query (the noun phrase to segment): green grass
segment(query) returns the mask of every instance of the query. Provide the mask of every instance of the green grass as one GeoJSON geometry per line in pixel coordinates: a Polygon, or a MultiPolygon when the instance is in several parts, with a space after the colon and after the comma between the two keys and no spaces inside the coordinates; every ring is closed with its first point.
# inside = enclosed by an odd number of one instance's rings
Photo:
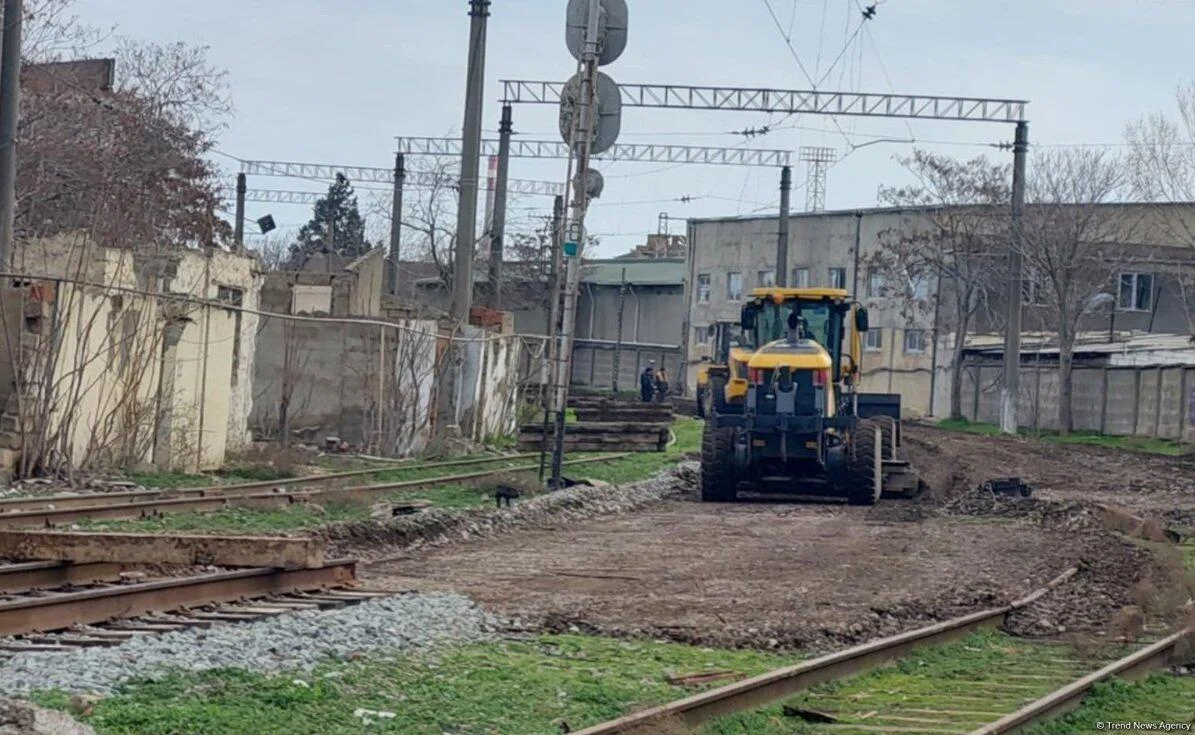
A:
{"type": "MultiPolygon", "coordinates": [[[[370,506],[339,503],[323,506],[297,505],[281,510],[261,510],[246,508],[232,508],[212,513],[182,513],[144,519],[112,521],[84,521],[79,524],[83,530],[135,533],[202,533],[267,534],[310,531],[331,523],[369,520],[370,506]]],[[[700,448],[702,422],[687,418],[679,418],[673,429],[677,439],[675,444],[663,453],[639,453],[620,460],[564,467],[566,476],[623,484],[646,480],[700,448]]],[[[378,502],[389,500],[425,500],[437,507],[449,509],[464,509],[484,506],[492,503],[492,496],[482,487],[455,484],[398,491],[378,497],[378,502]]],[[[425,468],[417,465],[379,471],[373,474],[351,479],[352,484],[383,484],[537,465],[535,459],[521,459],[458,467],[425,468]]],[[[519,478],[535,483],[535,471],[515,473],[519,478]]],[[[182,483],[190,476],[180,475],[173,478],[182,483]]],[[[171,484],[160,487],[187,487],[189,484],[171,484]]],[[[572,459],[597,456],[590,454],[567,458],[572,459]]]]}
{"type": "MultiPolygon", "coordinates": [[[[405,735],[531,735],[559,733],[564,722],[574,731],[619,716],[633,708],[674,700],[693,691],[668,684],[665,676],[724,670],[753,675],[794,662],[796,658],[751,651],[716,651],[676,644],[622,641],[584,636],[546,636],[527,641],[479,644],[440,652],[434,657],[368,658],[352,662],[330,662],[310,674],[290,674],[272,677],[231,670],[194,674],[177,674],[156,682],[140,681],[125,685],[116,696],[101,701],[84,721],[103,735],[343,735],[371,732],[401,733],[405,735]],[[367,725],[354,712],[359,709],[389,712],[396,716],[367,725]]],[[[58,693],[41,693],[34,698],[46,706],[65,708],[67,699],[58,693]]]]}
{"type": "MultiPolygon", "coordinates": [[[[1145,437],[1125,437],[1105,435],[1091,432],[1073,432],[1065,437],[1054,432],[1042,432],[1039,438],[1043,441],[1061,444],[1074,444],[1096,446],[1135,452],[1173,456],[1182,456],[1190,453],[1190,446],[1170,440],[1145,437]]],[[[990,436],[997,436],[1001,434],[1000,428],[994,424],[968,422],[966,419],[946,419],[936,425],[943,429],[990,436]]],[[[1023,429],[1020,433],[1024,436],[1033,436],[1031,431],[1023,429]]]]}
{"type": "Polygon", "coordinates": [[[650,478],[666,468],[674,465],[684,459],[686,455],[700,451],[703,423],[692,418],[678,417],[672,428],[677,441],[663,453],[638,453],[624,459],[608,462],[565,469],[565,474],[608,482],[614,484],[624,484],[642,481],[650,478]]]}
{"type": "MultiPolygon", "coordinates": [[[[717,719],[704,728],[701,735],[791,735],[832,731],[783,714],[783,705],[832,714],[840,719],[839,731],[851,733],[850,724],[883,728],[911,727],[909,718],[937,718],[925,710],[983,711],[1005,714],[1015,711],[1022,701],[1034,699],[1099,667],[1098,663],[1063,665],[1052,663],[1050,659],[1077,658],[1072,652],[1016,639],[997,633],[974,634],[960,643],[923,650],[895,663],[854,678],[818,686],[772,707],[717,719]],[[1023,690],[1000,690],[1000,684],[1014,683],[1008,675],[1047,673],[1052,679],[1014,682],[1029,687],[1023,690]],[[979,696],[978,702],[964,699],[979,696]]],[[[926,727],[967,732],[994,718],[975,715],[949,715],[939,724],[920,723],[926,727]]]]}
{"type": "Polygon", "coordinates": [[[1189,677],[1180,678],[1164,675],[1156,675],[1142,682],[1131,684],[1118,680],[1098,685],[1077,710],[1057,720],[1049,722],[1026,731],[1026,735],[1068,735],[1081,732],[1096,732],[1098,723],[1142,722],[1147,723],[1195,723],[1195,678],[1189,677]]]}
{"type": "MultiPolygon", "coordinates": [[[[279,510],[263,510],[248,508],[231,508],[211,513],[189,513],[169,514],[147,519],[86,521],[79,524],[82,530],[133,533],[193,533],[272,534],[315,530],[332,523],[369,520],[370,516],[370,505],[347,503],[330,503],[325,505],[313,504],[298,504],[279,510]]],[[[437,507],[452,509],[476,507],[492,502],[492,496],[482,488],[454,485],[409,492],[401,492],[379,497],[377,502],[407,500],[425,500],[437,507]]]]}

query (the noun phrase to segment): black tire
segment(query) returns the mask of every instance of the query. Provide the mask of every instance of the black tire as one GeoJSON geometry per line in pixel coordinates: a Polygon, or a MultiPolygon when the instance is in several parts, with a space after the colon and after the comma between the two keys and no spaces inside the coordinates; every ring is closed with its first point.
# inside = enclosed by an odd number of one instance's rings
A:
{"type": "Polygon", "coordinates": [[[703,502],[727,503],[734,502],[737,498],[733,448],[734,428],[717,428],[712,421],[706,421],[703,431],[701,469],[701,498],[703,502]]]}
{"type": "Polygon", "coordinates": [[[698,418],[705,419],[707,414],[705,403],[708,389],[703,390],[703,389],[699,387],[696,393],[696,414],[698,418]]]}
{"type": "Polygon", "coordinates": [[[872,420],[865,420],[860,422],[853,436],[853,446],[850,456],[847,474],[847,496],[851,505],[870,506],[876,504],[882,494],[883,478],[881,449],[878,443],[882,430],[882,423],[872,420]]]}
{"type": "Polygon", "coordinates": [[[878,423],[881,429],[881,455],[883,460],[893,460],[896,456],[895,446],[896,428],[896,421],[891,417],[890,416],[878,417],[871,420],[878,423]]]}

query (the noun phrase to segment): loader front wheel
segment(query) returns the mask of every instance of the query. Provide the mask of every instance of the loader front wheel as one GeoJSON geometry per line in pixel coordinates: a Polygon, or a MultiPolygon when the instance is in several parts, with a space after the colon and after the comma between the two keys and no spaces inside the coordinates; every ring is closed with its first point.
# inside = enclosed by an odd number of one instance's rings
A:
{"type": "Polygon", "coordinates": [[[874,505],[880,499],[883,489],[882,432],[881,423],[871,420],[863,420],[854,433],[853,441],[854,445],[849,460],[847,476],[847,493],[849,504],[864,506],[874,505]]]}
{"type": "Polygon", "coordinates": [[[734,468],[734,429],[730,427],[720,428],[715,425],[714,414],[706,421],[703,432],[701,467],[701,498],[703,502],[727,503],[736,501],[736,482],[734,468]]]}

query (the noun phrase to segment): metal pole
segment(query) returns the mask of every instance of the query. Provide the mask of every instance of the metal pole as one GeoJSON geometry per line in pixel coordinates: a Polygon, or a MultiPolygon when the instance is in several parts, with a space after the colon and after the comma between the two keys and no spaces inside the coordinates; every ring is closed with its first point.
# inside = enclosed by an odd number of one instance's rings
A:
{"type": "Polygon", "coordinates": [[[613,370],[612,389],[614,394],[619,394],[619,376],[621,365],[621,357],[623,338],[625,305],[627,289],[627,275],[626,268],[623,268],[619,294],[619,304],[617,322],[617,334],[616,347],[613,358],[613,370]]]}
{"type": "Polygon", "coordinates": [[[500,134],[499,150],[494,198],[494,204],[490,248],[490,279],[492,308],[501,309],[501,298],[503,271],[504,249],[511,138],[513,130],[512,121],[512,106],[508,104],[503,106],[499,130],[500,134]]]}
{"type": "Polygon", "coordinates": [[[583,67],[576,134],[572,139],[577,150],[577,172],[574,189],[573,220],[567,236],[575,245],[576,251],[568,254],[564,311],[561,328],[561,340],[556,389],[556,423],[551,488],[558,489],[562,487],[562,468],[564,449],[564,429],[569,387],[580,275],[580,260],[585,238],[584,224],[589,201],[587,184],[594,125],[595,91],[598,68],[598,37],[601,0],[591,0],[582,63],[583,67]]]}
{"type": "MultiPolygon", "coordinates": [[[[457,337],[469,320],[473,295],[473,270],[476,241],[476,227],[485,71],[486,37],[490,0],[470,0],[471,28],[463,128],[460,186],[453,280],[451,318],[452,336],[457,337]]],[[[457,424],[457,397],[459,393],[457,367],[461,360],[457,343],[453,340],[446,351],[447,366],[444,387],[438,394],[439,428],[441,432],[457,424]]]]}
{"type": "Polygon", "coordinates": [[[234,241],[237,251],[244,251],[244,232],[245,208],[247,189],[247,178],[245,173],[237,173],[236,189],[234,241]]]}
{"type": "Polygon", "coordinates": [[[386,270],[386,279],[387,293],[394,297],[398,297],[399,274],[401,255],[400,245],[401,239],[403,204],[403,198],[406,172],[405,167],[405,156],[401,152],[396,154],[394,174],[394,183],[392,209],[392,220],[389,244],[388,266],[386,270]]]}
{"type": "Polygon", "coordinates": [[[859,291],[861,251],[861,231],[863,218],[863,214],[860,210],[855,213],[856,225],[855,242],[853,256],[853,272],[852,297],[857,300],[860,298],[859,291]]]}
{"type": "Polygon", "coordinates": [[[790,166],[782,167],[780,188],[781,194],[779,228],[775,285],[784,288],[788,282],[788,259],[789,245],[791,188],[792,184],[790,166]]]}
{"type": "Polygon", "coordinates": [[[543,430],[539,474],[541,483],[546,473],[546,462],[549,444],[549,429],[551,425],[551,402],[549,397],[553,395],[552,384],[552,370],[558,349],[557,341],[561,296],[562,247],[564,235],[564,214],[565,206],[564,197],[556,196],[554,200],[551,230],[551,278],[548,335],[549,339],[545,349],[545,367],[542,380],[545,390],[541,397],[544,409],[543,422],[543,430]]]}
{"type": "Polygon", "coordinates": [[[2,44],[0,51],[0,268],[9,265],[13,242],[16,200],[15,196],[18,116],[20,97],[20,71],[22,43],[23,0],[4,0],[2,44]]]}
{"type": "Polygon", "coordinates": [[[1027,158],[1029,147],[1028,122],[1018,122],[1014,147],[1014,166],[1012,200],[1012,239],[1009,257],[1010,265],[1006,338],[1004,349],[1004,373],[1001,396],[1001,431],[1006,434],[1016,434],[1018,429],[1018,416],[1020,345],[1022,318],[1023,249],[1025,243],[1022,222],[1025,199],[1027,158]]]}

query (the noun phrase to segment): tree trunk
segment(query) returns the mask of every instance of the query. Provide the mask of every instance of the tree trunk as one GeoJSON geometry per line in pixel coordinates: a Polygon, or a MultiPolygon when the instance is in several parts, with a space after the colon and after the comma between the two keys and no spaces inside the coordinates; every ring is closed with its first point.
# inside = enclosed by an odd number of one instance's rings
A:
{"type": "Polygon", "coordinates": [[[1059,431],[1064,437],[1073,431],[1072,394],[1072,378],[1073,346],[1070,339],[1064,338],[1060,344],[1059,363],[1059,431]]]}
{"type": "MultiPolygon", "coordinates": [[[[963,355],[965,344],[964,335],[957,333],[953,350],[951,369],[950,408],[950,418],[955,421],[964,418],[962,407],[963,355]]],[[[980,390],[977,385],[974,390],[980,390]]]]}

